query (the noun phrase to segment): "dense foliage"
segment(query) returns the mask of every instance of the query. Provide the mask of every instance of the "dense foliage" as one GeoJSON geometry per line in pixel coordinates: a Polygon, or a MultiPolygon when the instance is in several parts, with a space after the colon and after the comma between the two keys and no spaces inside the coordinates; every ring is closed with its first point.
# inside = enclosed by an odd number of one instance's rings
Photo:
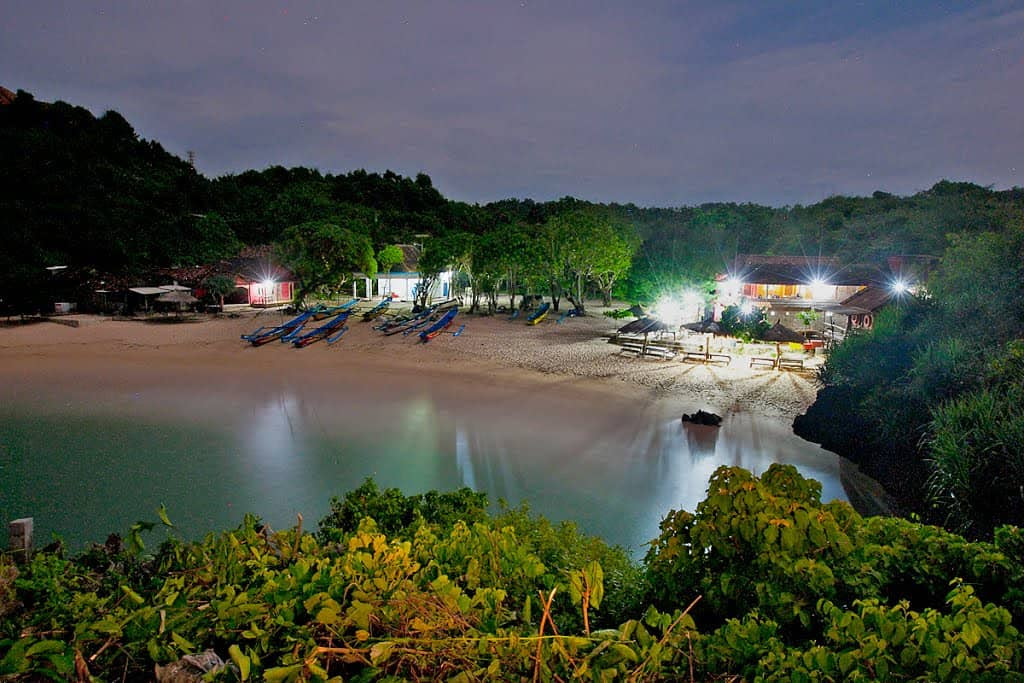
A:
{"type": "Polygon", "coordinates": [[[0,109],[0,215],[4,215],[4,250],[0,251],[0,298],[9,307],[28,309],[42,305],[36,294],[46,291],[45,267],[58,264],[100,274],[137,275],[151,268],[202,263],[234,255],[240,247],[280,242],[290,227],[324,220],[354,231],[368,239],[375,254],[392,260],[391,244],[437,241],[433,250],[459,268],[493,309],[499,290],[511,293],[512,301],[521,293],[545,294],[556,301],[568,294],[577,307],[584,296],[619,297],[648,304],[682,288],[706,289],[738,252],[838,256],[844,263],[875,262],[897,253],[941,255],[949,232],[973,236],[1001,232],[1019,218],[1024,204],[1024,190],[994,191],[968,183],[941,182],[908,198],[877,192],[871,197],[831,197],[813,205],[777,208],[746,204],[719,203],[677,208],[643,208],[630,205],[600,205],[568,198],[546,203],[509,199],[478,207],[445,199],[422,172],[414,178],[360,171],[334,175],[307,168],[268,167],[210,180],[154,142],[139,139],[132,127],[115,111],[97,118],[84,109],[61,102],[42,104],[21,90],[13,103],[0,109]]]}
{"type": "Polygon", "coordinates": [[[484,498],[470,490],[410,497],[368,483],[333,503],[316,536],[297,528],[275,533],[248,516],[240,527],[193,543],[166,541],[151,558],[129,551],[114,537],[71,561],[45,551],[19,567],[0,561],[0,676],[12,678],[143,678],[180,667],[179,660],[211,650],[229,663],[216,680],[554,680],[704,680],[739,676],[748,680],[1023,680],[1024,646],[1018,628],[1024,615],[1024,535],[1015,527],[1001,528],[993,543],[970,542],[937,528],[895,519],[863,519],[844,503],[820,504],[820,484],[802,478],[790,466],[773,466],[759,479],[740,469],[722,468],[711,478],[708,497],[694,512],[670,512],[641,567],[631,563],[621,551],[579,534],[572,525],[553,526],[521,509],[486,515],[484,498]]]}
{"type": "Polygon", "coordinates": [[[952,236],[950,245],[927,282],[926,296],[904,299],[877,316],[873,331],[849,338],[831,353],[820,376],[824,386],[807,415],[795,422],[798,433],[860,463],[867,472],[887,484],[911,510],[973,537],[989,537],[996,526],[1007,523],[1024,524],[1024,440],[1021,393],[1024,382],[1021,339],[1024,331],[1024,223],[999,232],[952,236]]]}

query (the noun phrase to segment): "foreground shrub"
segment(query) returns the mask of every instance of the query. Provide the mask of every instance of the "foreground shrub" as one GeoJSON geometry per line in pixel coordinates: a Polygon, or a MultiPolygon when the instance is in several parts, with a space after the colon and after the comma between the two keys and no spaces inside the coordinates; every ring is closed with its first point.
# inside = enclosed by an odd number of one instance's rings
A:
{"type": "MultiPolygon", "coordinates": [[[[369,516],[349,531],[322,524],[319,536],[293,529],[275,533],[248,516],[239,528],[192,543],[168,541],[150,558],[111,540],[74,560],[42,552],[16,571],[4,571],[15,587],[3,599],[19,608],[0,615],[0,677],[21,680],[150,679],[154,669],[211,649],[228,663],[209,679],[288,681],[325,680],[703,680],[737,676],[750,680],[1021,680],[1024,651],[1019,633],[1024,538],[1016,527],[999,529],[995,544],[973,543],[938,529],[900,520],[863,519],[843,503],[819,504],[820,485],[799,476],[792,467],[774,466],[759,479],[740,469],[721,468],[712,478],[708,497],[693,514],[674,512],[667,517],[641,571],[617,550],[580,534],[572,525],[552,525],[520,508],[480,519],[428,522],[421,512],[391,535],[369,516]],[[612,605],[626,617],[613,622],[612,605]]],[[[384,492],[385,510],[407,511],[406,497],[384,492]]]]}

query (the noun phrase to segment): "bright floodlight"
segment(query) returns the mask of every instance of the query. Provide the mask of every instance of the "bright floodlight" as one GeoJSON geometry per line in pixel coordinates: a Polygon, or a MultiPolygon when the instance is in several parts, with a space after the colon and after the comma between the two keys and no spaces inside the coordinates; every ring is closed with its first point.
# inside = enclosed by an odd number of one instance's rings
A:
{"type": "Polygon", "coordinates": [[[681,303],[685,314],[697,313],[696,311],[702,304],[702,298],[697,292],[691,291],[687,291],[683,293],[681,303]]]}
{"type": "Polygon", "coordinates": [[[742,281],[735,277],[730,276],[722,282],[722,293],[726,298],[730,298],[738,296],[743,286],[742,281]]]}
{"type": "Polygon", "coordinates": [[[665,296],[659,300],[654,309],[654,315],[659,319],[669,325],[676,325],[682,322],[684,312],[682,304],[675,297],[665,296]]]}
{"type": "Polygon", "coordinates": [[[269,279],[261,282],[261,287],[265,289],[269,289],[273,288],[275,284],[274,280],[269,279]]]}
{"type": "Polygon", "coordinates": [[[909,285],[905,281],[901,279],[897,279],[891,284],[891,288],[894,294],[901,295],[909,291],[909,285]]]}
{"type": "Polygon", "coordinates": [[[810,286],[812,297],[813,298],[818,300],[827,298],[830,291],[830,285],[825,281],[819,278],[817,278],[811,281],[810,286]]]}

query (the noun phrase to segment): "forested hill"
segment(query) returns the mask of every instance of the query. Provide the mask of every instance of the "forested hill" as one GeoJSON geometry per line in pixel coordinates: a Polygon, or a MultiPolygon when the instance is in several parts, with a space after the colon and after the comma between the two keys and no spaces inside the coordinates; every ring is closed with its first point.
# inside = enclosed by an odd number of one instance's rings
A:
{"type": "MultiPolygon", "coordinates": [[[[414,178],[361,171],[336,176],[305,168],[274,167],[209,180],[156,142],[141,139],[122,116],[110,110],[98,118],[83,108],[61,102],[43,103],[20,90],[10,103],[0,104],[0,197],[4,246],[0,254],[0,296],[14,284],[33,280],[46,265],[62,264],[115,273],[140,272],[151,267],[205,262],[236,253],[241,245],[273,242],[291,225],[313,220],[346,217],[368,232],[374,248],[452,231],[480,234],[512,221],[536,225],[565,210],[593,205],[570,198],[545,203],[512,199],[479,206],[446,200],[423,173],[414,178]]],[[[703,280],[716,272],[738,252],[838,255],[848,261],[868,260],[893,253],[942,254],[948,233],[1002,231],[1024,214],[1024,189],[996,191],[972,184],[943,181],[908,198],[877,192],[871,197],[831,197],[811,206],[775,208],[751,204],[722,203],[680,208],[648,208],[614,204],[605,206],[644,241],[620,295],[642,301],[676,280],[703,280]]]]}

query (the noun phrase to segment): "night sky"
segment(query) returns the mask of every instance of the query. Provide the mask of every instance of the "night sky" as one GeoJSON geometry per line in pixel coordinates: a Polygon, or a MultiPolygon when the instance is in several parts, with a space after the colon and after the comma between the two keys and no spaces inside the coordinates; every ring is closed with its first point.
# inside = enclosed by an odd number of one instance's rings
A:
{"type": "Polygon", "coordinates": [[[97,114],[111,108],[123,113],[139,133],[181,156],[194,149],[199,170],[210,177],[274,164],[314,166],[326,172],[393,170],[406,175],[426,172],[445,196],[474,203],[516,197],[544,200],[570,195],[596,201],[672,206],[713,201],[750,201],[775,205],[815,202],[831,194],[914,193],[943,178],[1003,187],[1024,185],[1024,2],[502,2],[496,1],[239,2],[1,1],[0,6],[0,85],[85,106],[97,114]]]}

